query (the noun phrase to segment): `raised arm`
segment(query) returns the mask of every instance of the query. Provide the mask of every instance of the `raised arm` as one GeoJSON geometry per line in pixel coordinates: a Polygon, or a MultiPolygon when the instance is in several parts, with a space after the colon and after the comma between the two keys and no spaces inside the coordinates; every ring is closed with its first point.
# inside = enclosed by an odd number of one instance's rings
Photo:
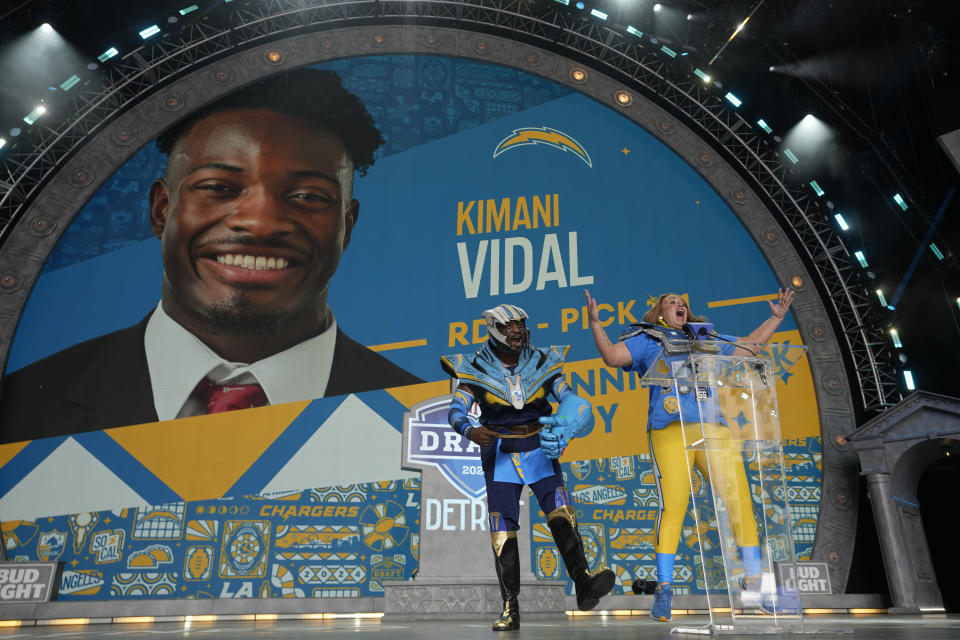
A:
{"type": "Polygon", "coordinates": [[[585,290],[589,322],[596,346],[605,364],[612,367],[624,367],[632,364],[633,359],[627,346],[621,342],[613,345],[599,321],[596,300],[592,299],[588,290],[585,290]]]}
{"type": "Polygon", "coordinates": [[[748,335],[738,339],[738,343],[747,343],[736,345],[741,349],[748,351],[753,355],[757,355],[771,338],[790,308],[795,292],[791,287],[784,290],[779,288],[777,302],[768,301],[772,315],[748,335]]]}

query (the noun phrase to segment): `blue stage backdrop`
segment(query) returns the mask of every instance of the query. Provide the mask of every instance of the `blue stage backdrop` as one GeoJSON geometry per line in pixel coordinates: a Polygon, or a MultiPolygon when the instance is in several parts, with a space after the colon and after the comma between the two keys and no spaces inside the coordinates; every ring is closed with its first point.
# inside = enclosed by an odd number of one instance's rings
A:
{"type": "MultiPolygon", "coordinates": [[[[650,297],[669,291],[683,294],[725,334],[746,335],[768,315],[766,301],[780,285],[754,242],[718,194],[689,165],[640,127],[582,94],[522,71],[453,57],[389,55],[346,59],[325,63],[368,108],[385,140],[369,173],[355,182],[360,217],[330,287],[329,304],[342,331],[424,382],[385,390],[337,394],[267,407],[33,439],[30,424],[0,426],[0,513],[9,557],[62,559],[67,563],[61,591],[63,598],[342,596],[378,594],[382,579],[410,576],[416,567],[420,493],[413,475],[399,468],[402,414],[415,403],[450,391],[438,361],[441,355],[472,351],[486,338],[479,312],[506,301],[527,309],[535,345],[571,345],[566,371],[573,388],[597,407],[597,426],[567,449],[563,462],[594,557],[615,565],[622,585],[650,573],[653,486],[645,436],[646,394],[630,376],[606,368],[598,358],[585,317],[584,288],[597,298],[610,335],[644,315],[650,297]],[[600,494],[619,497],[609,503],[592,501],[600,494]],[[593,492],[588,487],[609,485],[612,492],[593,492]]],[[[23,401],[10,384],[76,344],[136,325],[158,305],[163,268],[159,242],[151,232],[147,198],[152,182],[164,174],[166,159],[150,142],[104,184],[65,231],[27,302],[9,356],[0,402],[9,407],[23,401]]],[[[820,485],[819,424],[809,369],[802,361],[779,384],[783,434],[798,465],[789,485],[803,511],[794,538],[801,557],[812,547],[820,485]]],[[[533,567],[544,578],[561,571],[535,525],[533,567]]],[[[789,317],[774,340],[799,344],[799,333],[789,317]]],[[[688,550],[685,587],[697,591],[696,570],[688,550]]]]}

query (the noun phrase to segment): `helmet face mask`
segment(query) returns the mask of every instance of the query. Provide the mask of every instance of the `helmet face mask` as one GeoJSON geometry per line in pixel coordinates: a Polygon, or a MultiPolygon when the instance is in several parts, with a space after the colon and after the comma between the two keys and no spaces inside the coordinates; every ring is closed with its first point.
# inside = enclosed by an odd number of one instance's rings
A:
{"type": "Polygon", "coordinates": [[[530,333],[525,324],[524,320],[514,321],[507,324],[497,324],[497,331],[506,338],[501,344],[498,340],[498,346],[502,346],[512,353],[519,353],[529,344],[530,333]]]}
{"type": "Polygon", "coordinates": [[[501,351],[513,354],[519,354],[529,343],[530,333],[525,324],[525,320],[530,316],[520,307],[505,304],[484,311],[482,315],[486,322],[489,336],[496,348],[501,351]],[[520,344],[516,346],[516,341],[519,336],[520,344]]]}

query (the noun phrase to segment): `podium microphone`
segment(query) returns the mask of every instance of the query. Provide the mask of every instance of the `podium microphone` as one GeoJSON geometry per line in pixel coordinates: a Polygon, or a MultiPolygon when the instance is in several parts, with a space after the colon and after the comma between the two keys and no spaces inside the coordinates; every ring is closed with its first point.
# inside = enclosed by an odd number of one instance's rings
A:
{"type": "Polygon", "coordinates": [[[708,340],[714,337],[713,334],[714,325],[712,323],[704,322],[689,322],[685,324],[689,329],[695,340],[708,340]]]}

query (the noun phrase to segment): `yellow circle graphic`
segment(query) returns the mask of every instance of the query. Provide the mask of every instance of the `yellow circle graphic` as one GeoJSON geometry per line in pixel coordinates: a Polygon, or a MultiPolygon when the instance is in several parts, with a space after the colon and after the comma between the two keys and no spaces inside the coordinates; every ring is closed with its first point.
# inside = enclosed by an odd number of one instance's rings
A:
{"type": "Polygon", "coordinates": [[[664,410],[668,413],[674,414],[679,412],[679,403],[678,399],[674,396],[665,396],[662,403],[664,410]]]}

